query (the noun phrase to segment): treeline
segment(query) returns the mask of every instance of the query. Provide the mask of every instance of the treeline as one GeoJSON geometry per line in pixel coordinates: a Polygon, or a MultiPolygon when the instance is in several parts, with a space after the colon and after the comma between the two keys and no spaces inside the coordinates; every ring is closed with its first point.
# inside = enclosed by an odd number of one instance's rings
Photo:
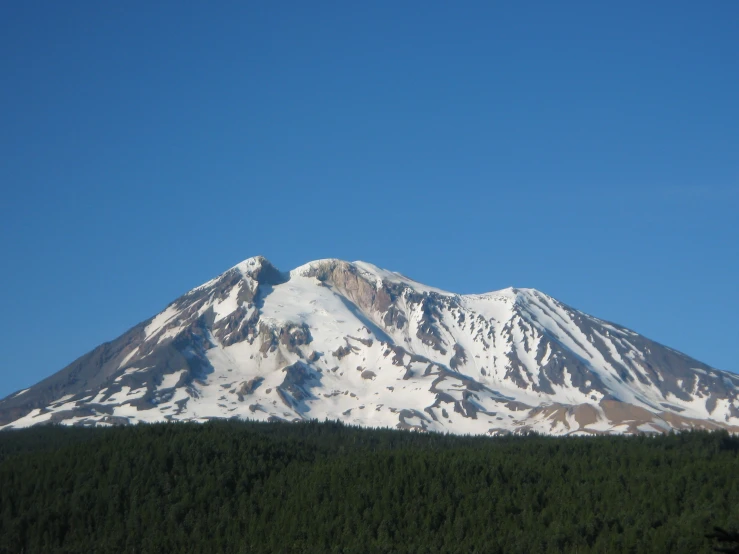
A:
{"type": "Polygon", "coordinates": [[[538,436],[493,438],[448,436],[385,430],[363,430],[334,423],[271,424],[219,421],[206,424],[163,424],[104,429],[35,428],[0,433],[0,553],[216,553],[287,552],[504,553],[604,552],[712,553],[713,542],[705,536],[715,527],[732,528],[739,524],[739,440],[727,434],[701,432],[655,437],[554,438],[538,436]]]}

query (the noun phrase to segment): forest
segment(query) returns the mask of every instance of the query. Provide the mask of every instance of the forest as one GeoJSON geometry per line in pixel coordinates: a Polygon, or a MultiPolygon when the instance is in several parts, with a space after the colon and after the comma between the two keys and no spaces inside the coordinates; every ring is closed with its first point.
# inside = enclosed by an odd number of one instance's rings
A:
{"type": "Polygon", "coordinates": [[[107,428],[38,427],[0,433],[0,553],[318,553],[590,553],[706,553],[733,545],[709,536],[716,527],[730,531],[739,525],[739,439],[726,433],[695,432],[657,436],[547,437],[543,436],[469,437],[379,429],[360,429],[331,422],[265,423],[220,420],[202,424],[170,423],[107,428]]]}

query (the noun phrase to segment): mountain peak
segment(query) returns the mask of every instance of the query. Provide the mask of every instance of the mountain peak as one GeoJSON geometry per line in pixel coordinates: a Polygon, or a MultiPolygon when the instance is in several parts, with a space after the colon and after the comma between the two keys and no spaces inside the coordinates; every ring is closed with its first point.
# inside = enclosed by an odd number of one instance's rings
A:
{"type": "Polygon", "coordinates": [[[261,255],[250,257],[240,262],[231,268],[230,270],[237,269],[243,272],[249,272],[261,267],[265,265],[273,266],[269,260],[265,257],[261,255]]]}
{"type": "Polygon", "coordinates": [[[739,377],[710,367],[626,329],[577,311],[534,289],[508,288],[478,295],[459,295],[434,288],[366,262],[329,259],[315,260],[283,274],[262,255],[244,261],[172,302],[165,310],[116,339],[97,348],[35,386],[0,401],[0,426],[15,427],[57,422],[75,425],[100,425],[169,420],[205,421],[216,416],[270,420],[335,419],[354,424],[445,432],[491,434],[536,431],[555,434],[663,432],[674,429],[725,428],[739,432],[739,377]]]}
{"type": "Polygon", "coordinates": [[[266,284],[273,285],[288,279],[287,275],[279,271],[266,257],[259,255],[245,260],[234,266],[228,271],[224,275],[230,272],[237,271],[245,278],[254,280],[257,284],[266,284]]]}

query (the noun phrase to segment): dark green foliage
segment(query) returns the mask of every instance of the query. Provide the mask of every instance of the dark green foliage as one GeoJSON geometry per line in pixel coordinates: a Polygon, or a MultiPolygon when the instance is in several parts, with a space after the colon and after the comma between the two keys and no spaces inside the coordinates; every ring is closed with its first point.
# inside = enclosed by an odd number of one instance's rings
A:
{"type": "Polygon", "coordinates": [[[739,521],[739,441],[725,433],[694,433],[654,437],[553,438],[536,436],[491,439],[351,428],[333,423],[265,424],[219,421],[206,424],[165,424],[106,429],[39,428],[0,433],[0,553],[199,553],[280,552],[511,553],[600,552],[711,553],[713,541],[705,536],[714,526],[730,528],[739,521]]]}
{"type": "Polygon", "coordinates": [[[735,531],[729,531],[715,526],[713,533],[708,534],[707,537],[713,539],[717,542],[717,546],[714,547],[714,551],[729,554],[739,554],[739,532],[735,531]]]}

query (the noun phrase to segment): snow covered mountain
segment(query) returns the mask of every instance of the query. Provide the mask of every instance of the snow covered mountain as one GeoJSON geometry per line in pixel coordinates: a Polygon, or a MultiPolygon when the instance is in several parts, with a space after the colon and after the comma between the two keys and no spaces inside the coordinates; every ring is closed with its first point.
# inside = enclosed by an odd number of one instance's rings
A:
{"type": "Polygon", "coordinates": [[[0,429],[54,422],[78,425],[95,425],[236,417],[261,420],[333,419],[355,424],[457,433],[490,434],[535,431],[552,434],[662,432],[672,429],[723,428],[739,432],[739,376],[713,368],[619,326],[579,312],[538,291],[512,288],[480,295],[458,295],[432,288],[364,262],[318,260],[283,274],[261,256],[243,262],[171,303],[164,311],[111,342],[103,344],[44,381],[0,401],[0,429]]]}

